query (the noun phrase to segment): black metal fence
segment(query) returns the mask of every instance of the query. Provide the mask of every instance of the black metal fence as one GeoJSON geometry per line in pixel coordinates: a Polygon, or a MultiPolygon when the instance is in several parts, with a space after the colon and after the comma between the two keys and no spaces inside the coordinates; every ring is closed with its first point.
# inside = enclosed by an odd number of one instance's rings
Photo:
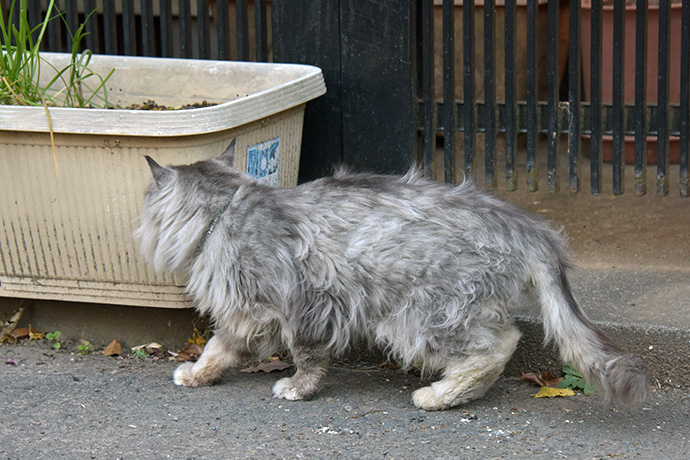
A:
{"type": "MultiPolygon", "coordinates": [[[[464,174],[480,175],[489,189],[504,181],[507,190],[515,190],[523,179],[529,190],[537,190],[544,165],[548,191],[558,191],[565,176],[570,190],[578,193],[588,181],[592,194],[601,193],[606,182],[614,194],[624,193],[626,169],[632,171],[635,195],[643,195],[653,180],[658,194],[667,195],[676,179],[680,195],[688,197],[688,159],[690,123],[690,1],[640,0],[507,0],[501,2],[466,0],[126,0],[57,1],[65,21],[52,21],[46,40],[47,50],[64,51],[71,47],[69,30],[75,30],[90,12],[94,12],[87,25],[86,45],[96,53],[308,63],[323,68],[329,94],[310,104],[306,115],[301,180],[328,174],[335,163],[344,163],[358,169],[401,173],[417,160],[436,178],[452,183],[464,174]],[[524,179],[517,177],[524,167],[524,179]],[[659,68],[649,75],[650,66],[659,68]]],[[[29,16],[36,24],[42,17],[46,2],[29,1],[29,16]]],[[[0,0],[6,12],[8,0],[0,0]]]]}
{"type": "MultiPolygon", "coordinates": [[[[504,9],[504,38],[505,74],[496,73],[496,7],[493,2],[483,2],[484,101],[474,101],[474,79],[477,63],[471,52],[465,53],[462,63],[462,82],[465,96],[460,104],[455,101],[454,44],[452,38],[455,14],[453,1],[444,0],[442,4],[443,52],[443,100],[439,104],[433,97],[433,69],[429,57],[429,45],[425,45],[423,69],[424,132],[434,132],[434,121],[444,131],[444,169],[446,181],[454,177],[454,133],[458,130],[464,133],[465,172],[472,174],[476,168],[476,132],[484,132],[485,181],[489,188],[496,185],[496,133],[505,133],[506,184],[509,190],[516,187],[517,133],[526,133],[526,183],[530,190],[538,189],[537,170],[538,136],[546,135],[549,192],[559,190],[558,154],[560,134],[567,134],[568,182],[570,190],[576,192],[581,188],[583,154],[582,135],[590,137],[588,156],[592,193],[597,194],[602,190],[604,142],[609,143],[613,194],[623,194],[626,153],[626,135],[634,136],[633,153],[635,194],[646,194],[649,151],[656,157],[656,192],[665,196],[669,189],[669,165],[672,155],[670,140],[674,143],[674,162],[678,162],[680,195],[688,196],[687,183],[689,119],[690,1],[675,5],[663,0],[655,8],[646,0],[605,2],[594,0],[590,2],[550,0],[546,2],[547,28],[537,28],[540,4],[536,1],[526,1],[527,38],[524,55],[526,62],[526,97],[524,103],[516,96],[517,10],[515,2],[506,1],[504,9]],[[561,101],[559,83],[559,48],[561,7],[568,7],[567,38],[567,97],[561,101]],[[539,63],[537,57],[537,44],[544,39],[547,49],[547,99],[543,102],[538,99],[539,63]],[[648,77],[648,41],[653,15],[658,42],[658,73],[648,77]],[[628,46],[634,50],[634,95],[631,102],[625,99],[626,65],[625,50],[628,46]],[[608,55],[602,52],[606,27],[612,28],[612,53],[608,55]],[[497,79],[505,79],[505,101],[496,102],[495,89],[497,79]],[[649,104],[647,98],[648,78],[655,78],[650,83],[658,88],[656,100],[649,104]],[[635,35],[633,41],[625,34],[626,16],[632,16],[635,35]],[[605,59],[612,60],[612,78],[605,79],[602,69],[605,59]],[[678,87],[675,104],[670,99],[670,83],[673,78],[678,87]],[[583,36],[583,16],[586,12],[591,36],[583,36]],[[589,71],[583,74],[581,67],[583,60],[588,62],[589,71]],[[671,56],[672,44],[678,52],[675,63],[671,56]],[[583,101],[582,89],[589,91],[588,103],[583,101]],[[612,96],[605,102],[601,91],[606,90],[612,96]],[[674,64],[674,75],[669,64],[674,64]],[[647,147],[653,141],[655,148],[647,147]]],[[[462,16],[464,30],[462,44],[464,50],[474,50],[474,0],[465,0],[462,16]]],[[[422,2],[422,42],[432,43],[431,35],[435,25],[429,2],[422,2]]],[[[424,149],[426,165],[431,165],[434,144],[427,136],[424,149]]]]}

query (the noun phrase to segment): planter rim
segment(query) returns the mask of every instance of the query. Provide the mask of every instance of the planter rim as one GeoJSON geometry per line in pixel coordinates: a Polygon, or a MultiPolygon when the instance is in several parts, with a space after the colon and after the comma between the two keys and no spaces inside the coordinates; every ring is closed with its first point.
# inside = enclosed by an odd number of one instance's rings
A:
{"type": "MultiPolygon", "coordinates": [[[[188,68],[194,66],[212,73],[233,68],[245,71],[271,71],[290,77],[288,81],[263,90],[209,107],[169,111],[75,108],[49,107],[50,125],[44,107],[33,107],[0,105],[0,131],[49,132],[58,133],[133,136],[154,136],[173,137],[212,133],[230,129],[258,120],[304,103],[325,93],[326,89],[321,71],[318,67],[299,64],[284,64],[163,58],[99,55],[93,55],[92,64],[106,60],[112,62],[109,66],[116,69],[152,63],[158,66],[188,68]]],[[[42,58],[61,57],[67,53],[41,53],[42,58]]]]}

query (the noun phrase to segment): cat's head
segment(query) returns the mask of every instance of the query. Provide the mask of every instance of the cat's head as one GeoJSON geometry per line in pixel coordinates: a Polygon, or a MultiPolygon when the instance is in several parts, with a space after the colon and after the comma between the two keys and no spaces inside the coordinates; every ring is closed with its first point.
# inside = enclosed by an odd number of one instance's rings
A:
{"type": "Polygon", "coordinates": [[[234,139],[228,147],[219,157],[186,165],[172,166],[162,166],[149,156],[145,157],[151,171],[153,180],[146,193],[143,210],[139,218],[139,224],[134,233],[135,239],[139,241],[142,256],[158,271],[184,270],[193,260],[196,250],[215,213],[227,205],[241,185],[252,180],[233,168],[235,148],[234,139]]]}
{"type": "Polygon", "coordinates": [[[201,185],[223,179],[230,173],[236,176],[237,171],[233,169],[236,142],[234,138],[227,148],[219,157],[212,159],[200,161],[189,165],[169,166],[162,166],[149,156],[144,157],[148,163],[154,180],[152,187],[160,188],[164,187],[172,181],[176,180],[180,180],[184,183],[197,183],[201,185]]]}

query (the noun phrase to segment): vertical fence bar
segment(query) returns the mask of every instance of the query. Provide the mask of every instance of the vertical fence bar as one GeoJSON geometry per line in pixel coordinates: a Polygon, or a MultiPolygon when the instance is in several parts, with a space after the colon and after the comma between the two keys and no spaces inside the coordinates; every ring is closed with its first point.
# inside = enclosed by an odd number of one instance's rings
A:
{"type": "MultiPolygon", "coordinates": [[[[41,2],[27,2],[26,9],[26,13],[28,16],[30,26],[31,25],[39,24],[42,22],[43,16],[41,12],[41,2]]],[[[38,36],[38,29],[35,29],[31,35],[31,37],[35,43],[38,36]]],[[[9,12],[7,11],[2,11],[3,15],[9,12]]],[[[12,21],[15,18],[8,18],[12,21]]],[[[9,19],[4,17],[3,19],[9,19]]]]}
{"type": "Polygon", "coordinates": [[[249,54],[249,42],[248,19],[248,15],[247,0],[235,0],[236,12],[236,26],[237,48],[237,60],[242,61],[246,61],[250,59],[249,54]]]}
{"type": "MultiPolygon", "coordinates": [[[[31,2],[27,2],[27,13],[30,26],[31,25],[35,25],[41,23],[43,18],[41,5],[40,2],[35,1],[31,2]]],[[[32,32],[32,38],[35,42],[38,37],[39,32],[38,28],[32,32]]],[[[3,15],[4,14],[9,12],[2,11],[3,15]]],[[[13,22],[14,18],[8,18],[13,22]]],[[[2,19],[8,19],[7,17],[2,19]]]]}
{"type": "Polygon", "coordinates": [[[602,21],[602,0],[592,0],[591,5],[591,87],[590,91],[591,97],[590,109],[591,123],[591,155],[590,159],[591,175],[591,194],[596,195],[601,194],[602,178],[602,65],[603,44],[602,21]]]}
{"type": "Polygon", "coordinates": [[[559,6],[560,0],[548,0],[548,39],[547,62],[548,104],[548,133],[547,137],[548,151],[548,189],[549,193],[556,193],[559,189],[558,170],[558,152],[560,132],[559,127],[559,61],[558,56],[560,36],[559,35],[559,6]]]}
{"type": "Polygon", "coordinates": [[[690,148],[690,84],[688,84],[688,75],[690,75],[690,2],[686,1],[682,3],[681,42],[681,76],[686,77],[685,84],[681,84],[680,97],[680,157],[679,174],[680,196],[685,197],[689,197],[688,176],[688,160],[690,148]]]}
{"type": "Polygon", "coordinates": [[[266,0],[254,0],[254,9],[255,19],[254,23],[255,29],[255,37],[256,59],[257,62],[266,62],[268,59],[268,29],[267,24],[268,19],[267,4],[266,0]]]}
{"type": "Polygon", "coordinates": [[[475,71],[474,56],[474,35],[475,31],[474,16],[474,12],[475,4],[474,0],[466,0],[463,5],[463,92],[464,144],[465,172],[466,176],[474,176],[476,169],[476,161],[474,153],[475,147],[475,132],[476,128],[475,119],[475,90],[474,75],[475,71]]]}
{"type": "Polygon", "coordinates": [[[625,61],[624,57],[625,43],[625,23],[624,19],[625,11],[625,0],[614,0],[613,62],[613,109],[612,118],[613,140],[613,193],[620,196],[624,190],[624,100],[625,74],[624,69],[625,61]]]}
{"type": "MultiPolygon", "coordinates": [[[[84,30],[86,34],[85,41],[86,48],[87,48],[95,53],[100,53],[100,42],[99,38],[100,34],[98,23],[97,4],[96,0],[85,0],[85,11],[84,9],[85,23],[84,30]]],[[[38,2],[30,2],[33,4],[38,2]]]]}
{"type": "Polygon", "coordinates": [[[137,55],[136,44],[136,39],[135,16],[133,0],[122,0],[122,33],[124,52],[125,55],[137,55]]]}
{"type": "Polygon", "coordinates": [[[210,45],[209,10],[209,0],[197,0],[197,32],[199,59],[206,59],[210,58],[210,45]]]}
{"type": "Polygon", "coordinates": [[[189,58],[193,57],[192,52],[192,41],[191,12],[189,0],[179,0],[178,4],[179,14],[179,23],[180,45],[180,53],[182,58],[189,58]]]}
{"type": "Polygon", "coordinates": [[[231,60],[230,39],[229,14],[228,3],[229,2],[221,1],[216,3],[216,14],[218,53],[218,58],[221,60],[231,60]]]}
{"type": "Polygon", "coordinates": [[[538,4],[538,0],[527,0],[527,65],[526,76],[527,120],[527,186],[529,191],[534,192],[538,190],[538,171],[536,157],[538,142],[538,96],[537,49],[538,27],[537,22],[538,4]]]}
{"type": "Polygon", "coordinates": [[[443,67],[443,118],[444,162],[444,178],[446,183],[453,183],[455,178],[454,157],[454,143],[456,127],[455,108],[455,65],[454,20],[454,0],[443,0],[442,11],[443,67]]]}
{"type": "Polygon", "coordinates": [[[634,118],[635,140],[634,179],[634,192],[636,196],[644,196],[647,191],[647,135],[646,104],[647,94],[646,90],[647,84],[647,41],[648,37],[647,24],[647,16],[648,0],[637,0],[636,5],[635,73],[635,99],[634,118]]]}
{"type": "Polygon", "coordinates": [[[108,54],[114,55],[118,54],[117,31],[116,14],[114,2],[110,1],[105,1],[103,4],[103,32],[105,53],[108,54]]]}
{"type": "Polygon", "coordinates": [[[71,52],[73,43],[73,36],[79,26],[78,10],[76,2],[67,1],[65,5],[64,14],[64,19],[66,24],[65,37],[65,41],[68,52],[71,52]]]}
{"type": "Polygon", "coordinates": [[[516,0],[506,0],[505,5],[505,123],[506,157],[506,188],[509,192],[517,190],[518,176],[515,166],[515,154],[517,150],[517,124],[516,109],[517,105],[516,94],[515,62],[516,22],[516,0]]]}
{"type": "Polygon", "coordinates": [[[427,1],[421,1],[421,33],[419,37],[421,41],[421,79],[423,130],[423,160],[425,172],[428,177],[432,177],[433,158],[436,136],[435,117],[434,82],[434,23],[433,2],[427,1]]]}
{"type": "Polygon", "coordinates": [[[581,73],[581,62],[579,58],[581,49],[580,30],[580,20],[581,13],[580,0],[571,0],[569,12],[569,32],[570,36],[569,47],[569,63],[568,67],[569,77],[569,100],[568,123],[569,136],[568,141],[569,165],[569,186],[571,193],[576,193],[580,191],[580,179],[581,175],[579,158],[581,149],[581,112],[580,95],[581,73]]]}
{"type": "MultiPolygon", "coordinates": [[[[58,19],[49,21],[47,31],[47,37],[49,41],[49,49],[52,51],[66,51],[63,42],[62,30],[63,26],[62,21],[58,19]]],[[[54,19],[57,16],[59,8],[53,8],[51,15],[54,19]]],[[[15,13],[16,17],[14,23],[18,25],[18,20],[19,8],[15,8],[15,13]]]]}
{"type": "Polygon", "coordinates": [[[156,56],[156,44],[154,40],[154,24],[152,0],[141,0],[141,16],[140,20],[141,28],[142,52],[142,56],[156,56]]]}
{"type": "Polygon", "coordinates": [[[172,14],[171,1],[160,1],[160,52],[162,57],[173,57],[173,52],[172,14]]]}
{"type": "Polygon", "coordinates": [[[496,177],[494,171],[496,143],[496,107],[495,84],[495,3],[492,1],[484,1],[484,92],[485,96],[484,100],[485,144],[485,172],[486,188],[492,190],[496,189],[496,177]]]}
{"type": "MultiPolygon", "coordinates": [[[[657,139],[657,193],[665,197],[669,192],[669,180],[668,176],[669,164],[669,93],[670,87],[669,83],[670,65],[670,14],[671,10],[670,1],[659,1],[659,44],[658,67],[659,71],[658,78],[658,101],[657,124],[658,128],[657,139]]],[[[688,84],[688,75],[684,75],[686,84],[688,84]]]]}

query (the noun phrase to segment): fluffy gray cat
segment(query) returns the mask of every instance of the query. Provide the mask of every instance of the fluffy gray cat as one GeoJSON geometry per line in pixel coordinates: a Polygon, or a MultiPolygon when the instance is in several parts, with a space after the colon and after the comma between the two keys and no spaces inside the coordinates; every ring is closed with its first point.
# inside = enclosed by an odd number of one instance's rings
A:
{"type": "Polygon", "coordinates": [[[183,363],[174,373],[174,383],[192,387],[217,380],[225,368],[239,365],[251,357],[263,359],[286,347],[294,359],[296,374],[278,381],[273,388],[273,396],[294,401],[315,396],[332,356],[344,353],[353,342],[363,340],[381,347],[404,366],[422,362],[425,373],[442,372],[441,380],[413,392],[413,404],[427,410],[446,409],[479,397],[497,380],[521,336],[513,321],[516,300],[525,289],[534,289],[540,301],[547,340],[556,340],[563,361],[570,361],[615,404],[630,405],[644,400],[648,387],[645,366],[639,358],[623,352],[587,319],[573,297],[566,274],[569,265],[562,236],[537,217],[482,192],[468,182],[455,187],[431,182],[415,170],[401,176],[340,173],[289,189],[271,188],[233,167],[234,143],[218,158],[183,166],[163,167],[147,156],[154,180],[147,193],[137,234],[144,257],[158,270],[182,272],[188,281],[186,289],[199,311],[215,320],[215,332],[197,363],[183,363]]]}

